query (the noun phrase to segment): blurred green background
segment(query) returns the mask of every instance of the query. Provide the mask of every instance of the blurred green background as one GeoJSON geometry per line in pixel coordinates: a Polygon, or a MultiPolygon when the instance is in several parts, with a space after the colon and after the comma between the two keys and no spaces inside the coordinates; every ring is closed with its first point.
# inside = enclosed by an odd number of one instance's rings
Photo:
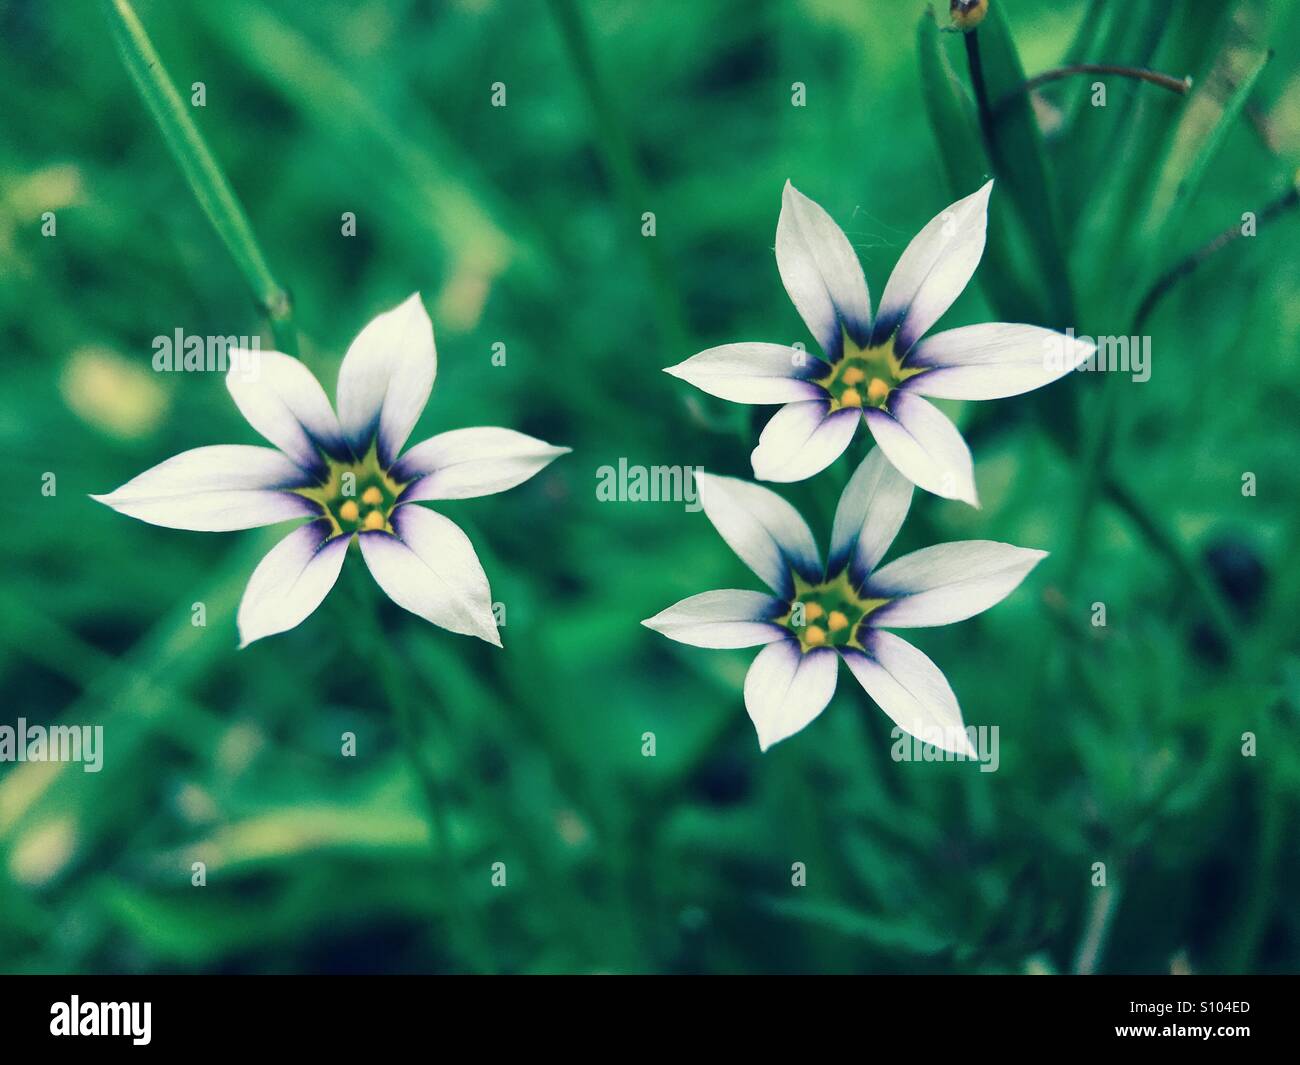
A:
{"type": "MultiPolygon", "coordinates": [[[[1282,213],[1200,265],[1150,315],[1151,380],[1079,374],[1031,398],[946,407],[972,442],[982,511],[920,493],[895,552],[949,539],[994,538],[1054,553],[1010,600],[970,623],[912,634],[951,679],[968,724],[1000,727],[1000,768],[891,761],[890,723],[843,670],[836,700],[809,729],[761,756],[740,693],[752,654],[673,645],[637,623],[680,598],[712,587],[759,587],[703,517],[678,503],[598,503],[595,471],[606,463],[689,465],[742,476],[766,410],[717,404],[660,371],[707,345],[743,339],[810,342],[779,281],[771,248],[785,179],[827,207],[859,250],[875,298],[909,237],[984,175],[960,38],[918,31],[926,5],[908,0],[666,3],[139,1],[136,9],[182,94],[207,86],[195,119],[239,195],[276,278],[292,292],[304,356],[328,384],[360,326],[418,288],[435,321],[440,366],[432,400],[412,440],[464,425],[508,425],[575,450],[518,490],[444,508],[472,536],[506,616],[503,651],[439,630],[387,604],[380,619],[402,664],[452,832],[454,874],[438,859],[374,656],[342,587],[300,628],[237,653],[233,611],[255,562],[284,529],[211,536],[150,527],[87,500],[182,449],[256,441],[216,374],[154,374],[155,335],[271,333],[126,75],[99,3],[0,2],[0,359],[0,436],[11,477],[0,623],[1,720],[104,725],[105,767],[0,765],[0,970],[235,972],[1289,971],[1300,958],[1300,656],[1297,652],[1300,292],[1297,212],[1282,213]],[[943,90],[965,125],[936,139],[943,90]],[[1132,507],[1105,490],[1112,475],[1128,487],[1132,507]]],[[[1136,298],[1182,256],[1284,193],[1300,161],[1300,8],[1283,0],[993,0],[1030,75],[1071,59],[1136,64],[1195,79],[1186,97],[1124,78],[1063,78],[1007,110],[989,256],[943,326],[1015,316],[1092,335],[1133,333],[1136,298]],[[1234,96],[1269,45],[1277,52],[1243,100],[1234,96]],[[1107,107],[1090,106],[1092,81],[1107,85],[1107,107]]],[[[825,545],[837,490],[866,448],[864,437],[825,475],[786,490],[825,545]]],[[[991,24],[981,28],[990,82],[1014,78],[991,24]]],[[[354,552],[340,583],[369,580],[354,552]]]]}

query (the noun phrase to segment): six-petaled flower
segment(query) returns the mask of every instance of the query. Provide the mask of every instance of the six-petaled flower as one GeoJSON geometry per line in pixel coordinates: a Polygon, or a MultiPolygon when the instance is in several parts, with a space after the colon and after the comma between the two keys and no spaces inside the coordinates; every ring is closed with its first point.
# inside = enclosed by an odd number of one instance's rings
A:
{"type": "Polygon", "coordinates": [[[861,463],[843,491],[834,517],[829,557],[824,565],[809,527],[793,506],[770,490],[750,482],[705,474],[697,475],[703,509],[721,536],[774,594],[732,589],[692,595],[642,623],[679,642],[710,648],[738,648],[765,645],[746,674],[743,697],[763,750],[803,729],[826,708],[835,691],[840,658],[885,713],[905,732],[943,749],[976,757],[964,730],[959,705],[944,674],[925,654],[887,629],[946,625],[978,614],[1008,596],[1046,553],[992,541],[955,541],[915,551],[877,568],[906,518],[914,487],[885,460],[878,447],[861,463]]]}
{"type": "Polygon", "coordinates": [[[822,359],[791,346],[768,343],[738,343],[709,348],[666,371],[722,399],[751,404],[785,404],[768,422],[751,457],[755,476],[763,481],[801,481],[826,468],[845,451],[863,419],[888,460],[913,483],[933,493],[978,505],[970,451],[953,423],[924,397],[984,401],[1032,391],[1075,369],[1094,353],[1092,344],[1037,326],[999,323],[964,326],[922,339],[962,292],[977,267],[985,246],[989,184],[935,216],[908,245],[890,276],[874,318],[863,269],[847,237],[825,211],[786,182],[776,238],[777,265],[787,293],[823,352],[822,359]]]}
{"type": "Polygon", "coordinates": [[[430,396],[437,366],[432,325],[418,294],[372,320],[350,345],[337,376],[337,416],[318,380],[300,361],[278,352],[259,352],[260,372],[246,379],[247,353],[235,352],[227,379],[228,390],[250,425],[275,446],[215,445],[186,451],[137,476],[110,494],[92,497],[125,514],[156,525],[187,530],[230,531],[310,518],[276,545],[254,569],[237,613],[241,645],[296,627],[317,608],[337,581],[349,544],[355,540],[375,581],[396,604],[446,629],[500,645],[486,576],[467,536],[449,518],[416,503],[484,496],[515,487],[568,450],[503,427],[466,428],[438,434],[400,453],[430,396]]]}

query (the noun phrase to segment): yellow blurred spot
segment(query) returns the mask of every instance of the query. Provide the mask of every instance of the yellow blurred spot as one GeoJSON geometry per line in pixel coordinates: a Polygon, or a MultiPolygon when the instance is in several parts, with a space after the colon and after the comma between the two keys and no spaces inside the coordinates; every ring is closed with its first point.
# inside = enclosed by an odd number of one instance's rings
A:
{"type": "Polygon", "coordinates": [[[804,615],[806,621],[814,621],[824,615],[824,609],[818,602],[809,603],[805,606],[804,615]]]}
{"type": "Polygon", "coordinates": [[[827,634],[822,628],[816,625],[811,625],[806,628],[804,632],[804,642],[810,646],[819,646],[824,644],[827,639],[827,634]]]}
{"type": "Polygon", "coordinates": [[[435,318],[440,325],[454,332],[468,332],[478,325],[491,289],[493,271],[485,270],[483,264],[463,259],[458,264],[437,297],[435,318]]]}
{"type": "Polygon", "coordinates": [[[363,522],[364,529],[371,531],[375,531],[383,529],[385,525],[385,518],[379,510],[372,510],[367,513],[363,522]]]}
{"type": "Polygon", "coordinates": [[[348,498],[339,508],[339,517],[348,522],[353,522],[357,521],[360,515],[360,510],[356,501],[348,498]]]}
{"type": "Polygon", "coordinates": [[[890,387],[884,380],[877,378],[872,381],[868,388],[868,398],[874,404],[878,404],[884,401],[890,391],[890,387]]]}
{"type": "Polygon", "coordinates": [[[14,880],[28,886],[40,886],[54,879],[66,866],[72,857],[76,846],[75,823],[70,819],[65,818],[36,825],[18,837],[12,847],[9,863],[9,872],[14,880]]]}
{"type": "Polygon", "coordinates": [[[383,502],[383,495],[380,489],[375,486],[369,486],[363,493],[361,497],[362,501],[371,506],[377,506],[383,502]]]}
{"type": "Polygon", "coordinates": [[[865,379],[865,372],[860,368],[856,366],[850,366],[843,371],[840,378],[844,384],[852,386],[857,384],[865,379]]]}
{"type": "Polygon", "coordinates": [[[843,392],[840,398],[841,407],[861,407],[863,402],[861,396],[856,389],[850,387],[843,392]]]}
{"type": "Polygon", "coordinates": [[[839,610],[832,610],[828,617],[828,626],[831,632],[837,632],[842,630],[848,626],[849,622],[847,616],[839,610]]]}
{"type": "Polygon", "coordinates": [[[65,365],[60,381],[60,389],[67,406],[85,422],[116,437],[127,439],[148,435],[158,426],[168,407],[168,394],[151,372],[104,348],[84,347],[74,352],[65,365]]]}

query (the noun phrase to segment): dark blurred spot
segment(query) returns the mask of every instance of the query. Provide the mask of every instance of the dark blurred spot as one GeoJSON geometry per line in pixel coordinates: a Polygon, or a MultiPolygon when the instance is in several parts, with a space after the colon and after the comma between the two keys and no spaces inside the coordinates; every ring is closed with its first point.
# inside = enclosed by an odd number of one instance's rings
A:
{"type": "Polygon", "coordinates": [[[744,801],[751,792],[752,783],[750,762],[733,753],[728,752],[715,757],[703,766],[693,781],[693,789],[702,799],[716,806],[730,806],[744,801]]]}
{"type": "Polygon", "coordinates": [[[483,745],[476,750],[474,758],[476,769],[476,776],[480,782],[491,785],[503,781],[507,775],[508,765],[503,752],[499,747],[483,745]]]}
{"type": "Polygon", "coordinates": [[[309,950],[305,967],[307,971],[333,975],[410,973],[428,971],[428,962],[419,960],[422,948],[421,927],[418,923],[392,920],[374,924],[338,935],[326,937],[309,950]]]}
{"type": "MultiPolygon", "coordinates": [[[[1255,620],[1268,582],[1267,571],[1251,545],[1235,537],[1222,535],[1203,548],[1201,559],[1215,584],[1224,595],[1237,619],[1247,624],[1255,620]]],[[[1227,661],[1227,650],[1220,638],[1206,622],[1200,621],[1194,626],[1192,640],[1194,651],[1218,665],[1227,661]]]]}
{"type": "Polygon", "coordinates": [[[707,95],[723,93],[729,90],[746,88],[771,79],[772,71],[778,67],[778,58],[772,50],[772,40],[765,35],[757,33],[748,38],[736,37],[700,56],[701,63],[691,80],[692,92],[707,95]]]}

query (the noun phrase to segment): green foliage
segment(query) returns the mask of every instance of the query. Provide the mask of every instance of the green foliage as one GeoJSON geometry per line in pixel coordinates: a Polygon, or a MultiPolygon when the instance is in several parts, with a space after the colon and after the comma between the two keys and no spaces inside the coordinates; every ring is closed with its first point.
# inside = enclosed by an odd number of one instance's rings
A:
{"type": "MultiPolygon", "coordinates": [[[[1300,961],[1300,788],[1299,507],[1296,351],[1300,349],[1298,217],[1284,213],[1207,259],[1154,309],[1150,382],[1112,378],[1113,418],[1099,414],[1100,375],[1076,375],[1031,398],[949,408],[972,443],[982,510],[919,495],[896,552],[955,538],[994,538],[1054,552],[1010,600],[970,623],[914,634],[950,678],[969,724],[999,726],[1000,767],[892,760],[890,723],[844,671],[835,701],[810,728],[761,756],[740,695],[751,654],[673,645],[637,623],[688,593],[757,584],[700,515],[679,504],[596,501],[596,468],[620,459],[749,476],[749,453],[766,414],[706,402],[660,370],[713,343],[810,340],[780,287],[771,248],[785,179],[825,205],[854,242],[876,299],[905,242],[940,209],[995,176],[988,255],[944,326],[1009,318],[1122,336],[1158,274],[1287,189],[1300,162],[1299,12],[1281,0],[996,0],[978,36],[990,99],[1010,97],[990,159],[961,36],[942,32],[920,1],[668,4],[504,1],[432,5],[390,0],[135,0],[133,7],[180,95],[170,96],[118,5],[11,3],[0,9],[0,313],[5,369],[0,436],[12,469],[5,580],[0,583],[0,720],[104,725],[104,768],[0,764],[0,969],[19,971],[1068,971],[1100,933],[1100,971],[1284,971],[1300,961]],[[421,289],[436,325],[440,375],[415,439],[464,425],[506,425],[576,449],[518,490],[444,507],[469,532],[507,617],[500,651],[382,606],[373,630],[343,586],[301,628],[237,652],[234,616],[247,575],[281,530],[210,536],[135,523],[88,500],[175,452],[210,443],[255,443],[216,373],[154,373],[155,335],[257,335],[273,288],[289,291],[303,356],[331,387],[346,344],[369,317],[421,289]],[[1194,80],[1188,96],[1106,75],[1107,107],[1093,107],[1087,75],[1014,96],[1020,80],[1066,61],[1138,65],[1194,80]],[[425,804],[390,698],[395,668],[419,729],[414,762],[440,782],[454,872],[435,860],[425,804]],[[1105,862],[1116,905],[1097,907],[1093,863],[1105,862]]],[[[834,498],[863,443],[816,481],[783,489],[826,543],[834,498]]],[[[354,552],[340,585],[368,581],[354,552]]]]}

